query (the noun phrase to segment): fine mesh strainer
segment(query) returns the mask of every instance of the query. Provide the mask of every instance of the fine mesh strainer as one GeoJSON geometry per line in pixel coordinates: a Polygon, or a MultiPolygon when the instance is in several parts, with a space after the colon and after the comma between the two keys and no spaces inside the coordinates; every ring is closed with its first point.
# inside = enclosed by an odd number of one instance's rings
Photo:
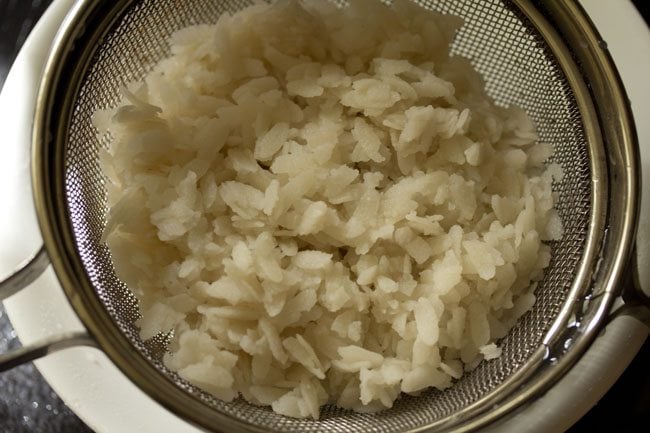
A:
{"type": "Polygon", "coordinates": [[[564,237],[552,245],[552,262],[536,292],[538,301],[501,343],[504,352],[499,359],[484,363],[445,391],[430,390],[417,397],[403,396],[393,408],[376,414],[360,414],[325,406],[318,421],[290,419],[240,401],[222,403],[183,381],[161,363],[167,340],[140,341],[134,322],[139,314],[136,298],[115,275],[109,251],[100,241],[107,214],[105,188],[98,162],[99,144],[90,120],[93,111],[117,104],[120,86],[142,78],[156,62],[168,54],[167,39],[175,30],[191,24],[214,23],[224,11],[234,12],[252,3],[244,0],[121,0],[110,2],[79,0],[62,26],[48,60],[38,100],[33,139],[33,178],[35,198],[45,246],[23,269],[0,285],[0,300],[32,281],[51,262],[73,307],[89,331],[0,356],[0,370],[71,345],[88,344],[99,346],[135,384],[181,417],[212,431],[344,432],[361,431],[385,432],[478,428],[538,396],[565,372],[586,350],[607,317],[614,298],[619,297],[634,240],[638,202],[638,165],[635,138],[627,101],[611,61],[589,21],[575,1],[547,2],[528,0],[418,0],[422,6],[462,17],[466,22],[453,44],[453,53],[469,58],[486,79],[488,91],[499,104],[519,104],[535,119],[542,140],[555,145],[555,161],[561,164],[566,176],[556,187],[559,199],[557,207],[564,224],[564,237]]]}

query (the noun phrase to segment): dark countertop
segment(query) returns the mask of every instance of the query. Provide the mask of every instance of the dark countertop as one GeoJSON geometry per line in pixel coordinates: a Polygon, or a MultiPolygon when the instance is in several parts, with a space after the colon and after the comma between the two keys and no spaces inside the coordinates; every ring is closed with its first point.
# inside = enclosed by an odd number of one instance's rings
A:
{"type": "MultiPolygon", "coordinates": [[[[31,363],[0,374],[0,433],[85,433],[91,431],[58,397],[31,363]]],[[[568,432],[575,433],[602,431],[640,432],[646,430],[650,412],[650,342],[647,341],[632,363],[613,387],[595,407],[573,427],[568,432]]],[[[33,26],[52,0],[0,0],[0,89],[3,84],[12,62],[33,26]]],[[[20,345],[0,303],[0,353],[20,345]]],[[[633,0],[649,23],[648,3],[644,0],[633,0]]]]}

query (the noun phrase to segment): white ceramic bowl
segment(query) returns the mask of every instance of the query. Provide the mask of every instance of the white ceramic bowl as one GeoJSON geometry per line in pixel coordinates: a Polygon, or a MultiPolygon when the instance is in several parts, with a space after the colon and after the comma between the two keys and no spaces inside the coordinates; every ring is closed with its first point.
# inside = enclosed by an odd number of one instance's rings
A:
{"type": "MultiPolygon", "coordinates": [[[[3,121],[0,139],[0,201],[4,208],[0,215],[0,275],[6,275],[42,244],[33,205],[29,174],[30,138],[34,101],[42,67],[54,35],[74,0],[56,0],[36,26],[19,55],[6,81],[0,100],[0,117],[3,121]]],[[[129,381],[100,350],[81,347],[59,352],[36,362],[37,367],[52,387],[72,410],[94,430],[100,433],[115,433],[165,432],[184,433],[200,431],[161,407],[129,381]]],[[[622,316],[611,321],[579,363],[546,394],[486,430],[497,432],[543,432],[564,431],[587,412],[605,393],[618,378],[638,351],[648,334],[648,329],[632,317],[622,316]]],[[[650,57],[637,54],[650,52],[650,32],[629,0],[611,1],[581,0],[606,41],[620,71],[631,99],[641,144],[647,145],[642,150],[643,172],[650,175],[650,122],[650,100],[650,57]]],[[[23,345],[70,331],[82,331],[83,327],[70,306],[53,272],[50,268],[28,288],[5,301],[6,310],[23,345]]],[[[646,188],[642,205],[642,219],[639,234],[639,263],[647,263],[650,256],[650,188],[646,188]]],[[[645,287],[650,287],[650,270],[648,266],[640,266],[640,275],[645,287]]]]}

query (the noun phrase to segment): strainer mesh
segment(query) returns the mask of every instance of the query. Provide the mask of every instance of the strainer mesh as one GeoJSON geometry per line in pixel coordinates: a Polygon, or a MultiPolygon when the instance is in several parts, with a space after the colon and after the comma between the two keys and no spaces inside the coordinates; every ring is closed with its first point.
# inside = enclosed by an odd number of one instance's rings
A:
{"type": "Polygon", "coordinates": [[[557,151],[554,160],[562,165],[566,176],[556,188],[559,197],[558,210],[564,225],[564,238],[553,245],[553,259],[545,278],[537,289],[538,302],[502,342],[503,354],[500,359],[484,363],[445,392],[429,391],[418,397],[401,397],[392,409],[376,414],[357,414],[331,407],[324,408],[320,421],[295,420],[273,414],[270,410],[249,405],[242,401],[226,404],[211,397],[182,381],[161,364],[160,357],[164,350],[164,337],[145,344],[139,338],[133,323],[139,315],[136,298],[115,276],[109,251],[100,241],[106,218],[105,188],[98,163],[98,145],[91,119],[93,111],[117,104],[120,86],[142,78],[153,64],[167,54],[166,40],[173,31],[191,24],[215,22],[223,11],[234,12],[248,5],[246,0],[215,1],[211,0],[192,0],[168,2],[144,0],[134,3],[114,26],[100,46],[77,96],[66,151],[66,191],[69,214],[80,257],[98,296],[121,330],[133,344],[162,374],[173,378],[181,391],[193,394],[218,411],[264,428],[286,432],[351,431],[395,432],[423,426],[452,414],[481,398],[519,368],[540,344],[564,302],[581,256],[589,222],[590,196],[590,173],[588,152],[579,112],[571,90],[560,68],[543,39],[512,5],[498,0],[420,0],[423,6],[463,17],[466,23],[458,35],[453,48],[454,53],[469,58],[486,79],[488,91],[499,104],[519,104],[534,118],[543,141],[552,143],[557,151]]]}

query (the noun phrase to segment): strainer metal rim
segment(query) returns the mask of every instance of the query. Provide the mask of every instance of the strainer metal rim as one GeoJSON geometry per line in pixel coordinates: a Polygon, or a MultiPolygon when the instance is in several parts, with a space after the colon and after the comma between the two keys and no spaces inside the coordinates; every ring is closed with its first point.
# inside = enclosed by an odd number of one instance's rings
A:
{"type": "MultiPolygon", "coordinates": [[[[594,338],[621,288],[619,284],[632,249],[638,210],[638,158],[629,105],[616,71],[593,26],[575,0],[545,4],[539,1],[515,0],[515,4],[535,23],[545,36],[555,41],[553,48],[566,57],[565,72],[574,76],[572,86],[580,87],[582,97],[588,95],[598,103],[594,108],[585,97],[581,110],[590,121],[585,127],[593,140],[605,140],[619,144],[617,155],[591,155],[592,171],[592,221],[581,269],[572,289],[575,305],[566,304],[554,328],[549,331],[546,341],[516,374],[470,408],[476,417],[468,420],[459,414],[423,428],[470,430],[485,424],[513,410],[547,388],[582,355],[594,338]],[[597,300],[588,304],[584,329],[561,329],[581,305],[579,297],[585,286],[593,286],[597,300]],[[545,361],[557,343],[570,337],[575,340],[555,365],[545,361]],[[580,69],[571,66],[570,54],[566,46],[578,42],[586,43],[585,52],[573,61],[580,63],[580,69]],[[602,115],[611,106],[620,115],[616,120],[602,115]],[[563,30],[562,34],[555,33],[548,22],[563,30]],[[584,86],[584,74],[590,78],[591,87],[584,86]],[[530,383],[534,376],[534,386],[519,388],[525,382],[530,383]]],[[[130,4],[131,0],[118,0],[112,4],[80,0],[75,5],[61,27],[46,66],[38,97],[33,134],[32,176],[35,202],[45,245],[59,279],[73,307],[99,345],[119,368],[138,386],[173,412],[200,426],[226,431],[263,430],[233,420],[210,410],[197,400],[177,397],[174,384],[160,376],[142,356],[132,356],[133,350],[129,341],[119,333],[98,299],[78,257],[65,206],[63,157],[67,123],[72,107],[72,97],[78,89],[69,87],[78,85],[92,56],[94,44],[130,4]]]]}

